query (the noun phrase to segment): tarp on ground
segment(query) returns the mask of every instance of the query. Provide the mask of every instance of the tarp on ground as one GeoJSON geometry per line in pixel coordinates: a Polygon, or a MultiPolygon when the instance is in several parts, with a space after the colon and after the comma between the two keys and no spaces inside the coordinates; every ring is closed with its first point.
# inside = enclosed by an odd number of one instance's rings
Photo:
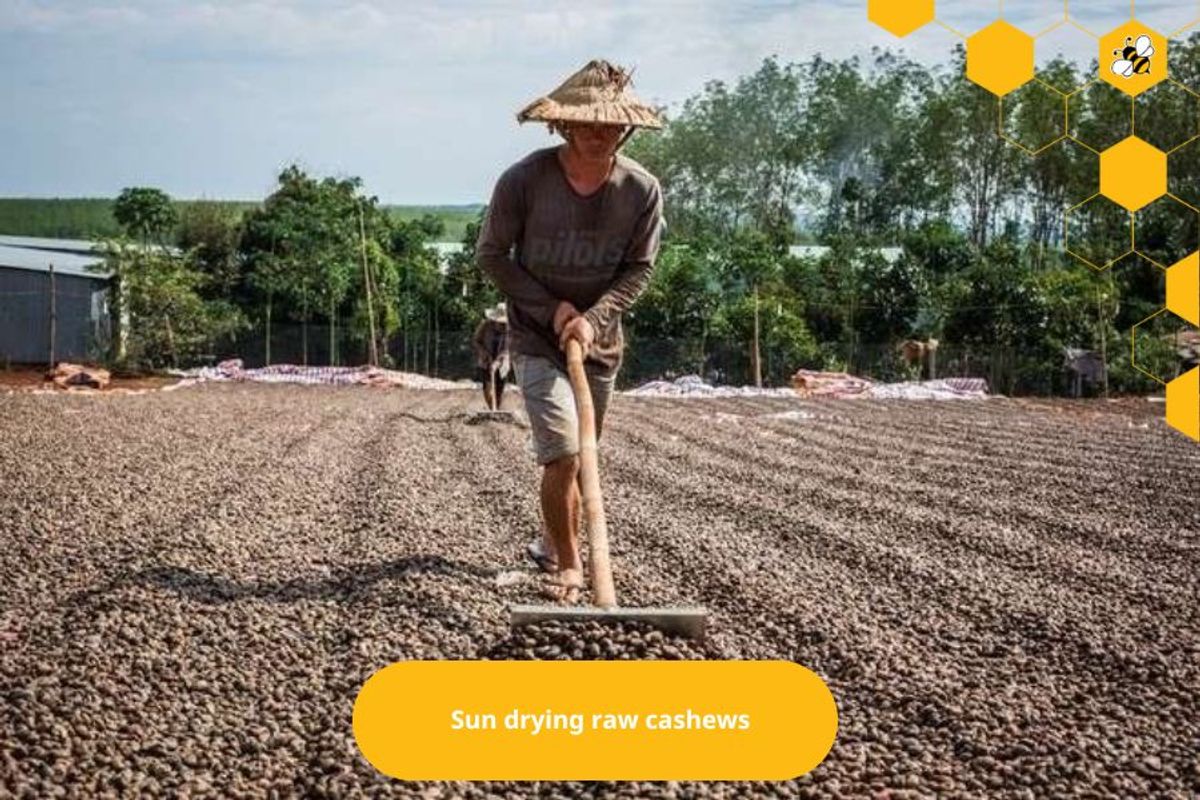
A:
{"type": "Polygon", "coordinates": [[[878,383],[846,373],[800,370],[793,378],[793,388],[772,388],[713,386],[694,375],[681,377],[673,381],[652,381],[625,393],[632,396],[655,397],[796,397],[832,399],[932,399],[937,400],[960,399],[980,399],[986,397],[988,389],[986,380],[979,378],[947,378],[935,380],[894,383],[878,383]]]}
{"type": "Polygon", "coordinates": [[[714,387],[695,375],[681,377],[672,381],[661,380],[648,382],[637,388],[623,392],[627,395],[657,397],[796,397],[796,392],[791,389],[723,386],[714,387]]]}
{"type": "Polygon", "coordinates": [[[948,378],[934,380],[873,385],[865,394],[872,399],[930,399],[939,400],[962,399],[981,399],[987,397],[988,389],[986,380],[981,378],[948,378]]]}
{"type": "Polygon", "coordinates": [[[367,366],[349,367],[307,366],[280,364],[260,368],[246,369],[241,358],[221,362],[214,367],[205,367],[175,372],[184,382],[225,381],[341,386],[358,385],[419,389],[448,390],[472,388],[473,384],[462,384],[412,373],[367,366]]]}

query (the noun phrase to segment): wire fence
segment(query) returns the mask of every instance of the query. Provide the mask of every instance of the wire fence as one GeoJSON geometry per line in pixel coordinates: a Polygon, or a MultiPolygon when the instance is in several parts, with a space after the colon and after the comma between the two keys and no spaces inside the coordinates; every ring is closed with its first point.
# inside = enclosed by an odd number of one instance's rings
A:
{"type": "MultiPolygon", "coordinates": [[[[1129,338],[1115,341],[1098,358],[1104,362],[1099,372],[1082,377],[1069,368],[1061,351],[1026,352],[1017,348],[942,341],[931,359],[907,359],[897,343],[825,342],[801,352],[765,339],[760,346],[759,372],[764,387],[788,386],[797,369],[841,371],[884,382],[940,377],[984,378],[993,392],[1011,395],[1097,395],[1105,393],[1143,393],[1162,389],[1144,370],[1169,381],[1191,365],[1160,330],[1144,337],[1136,366],[1130,356],[1129,338]]],[[[0,292],[0,368],[15,363],[47,363],[53,350],[56,359],[104,362],[111,352],[113,331],[103,293],[77,279],[58,279],[53,309],[46,275],[35,285],[10,282],[0,292]]],[[[212,365],[229,358],[240,358],[248,368],[277,364],[353,366],[369,363],[369,344],[360,327],[290,322],[273,323],[269,334],[261,324],[180,355],[177,363],[163,365],[183,368],[212,365]]],[[[642,337],[633,329],[627,331],[627,346],[617,385],[627,389],[651,381],[697,375],[712,385],[753,385],[756,377],[751,342],[720,338],[674,338],[642,337]]],[[[452,380],[474,378],[476,366],[471,346],[471,331],[401,330],[379,342],[380,366],[452,380]]]]}
{"type": "MultiPolygon", "coordinates": [[[[199,356],[194,361],[205,365],[229,358],[240,358],[248,368],[284,363],[318,366],[336,365],[347,366],[369,363],[370,342],[359,331],[319,324],[284,323],[272,325],[269,338],[262,327],[213,343],[210,352],[199,356]]],[[[383,340],[379,349],[380,366],[449,379],[473,377],[475,364],[470,342],[472,332],[415,331],[402,331],[383,340]]]]}
{"type": "MultiPolygon", "coordinates": [[[[769,346],[760,348],[760,372],[764,386],[790,386],[792,377],[798,369],[815,369],[849,373],[880,382],[893,382],[955,377],[983,378],[994,391],[1014,395],[1047,395],[1072,393],[1074,381],[1072,373],[1057,358],[1024,354],[1017,349],[941,342],[932,357],[907,359],[898,343],[828,343],[821,345],[819,354],[797,359],[769,346]]],[[[659,378],[671,379],[687,374],[697,374],[712,384],[749,385],[755,383],[751,343],[738,341],[656,340],[634,340],[627,351],[624,373],[625,381],[636,384],[659,378]]],[[[1092,381],[1081,387],[1082,393],[1099,393],[1104,390],[1101,381],[1092,381]]]]}
{"type": "MultiPolygon", "coordinates": [[[[941,342],[931,358],[909,359],[897,343],[855,343],[823,343],[817,352],[798,358],[782,347],[760,346],[760,371],[764,387],[790,386],[792,375],[799,369],[843,371],[881,382],[957,377],[984,378],[993,392],[1009,395],[1068,395],[1097,396],[1105,392],[1105,376],[1112,392],[1149,392],[1161,387],[1131,366],[1129,347],[1114,347],[1106,355],[1107,375],[1088,375],[1082,380],[1067,366],[1061,353],[1027,353],[1011,347],[941,342]]],[[[633,330],[627,333],[626,349],[617,385],[629,389],[653,380],[670,380],[694,374],[713,385],[753,385],[755,381],[751,342],[725,339],[639,337],[633,330]]],[[[191,365],[212,364],[228,358],[240,358],[248,368],[281,363],[348,366],[369,363],[369,345],[357,331],[334,330],[331,349],[330,326],[287,324],[272,326],[269,346],[264,330],[251,331],[213,345],[211,352],[198,356],[191,365]]],[[[402,331],[387,339],[380,351],[381,366],[452,380],[474,378],[476,365],[470,343],[472,331],[402,331]]],[[[1161,368],[1178,372],[1168,361],[1161,368]]]]}

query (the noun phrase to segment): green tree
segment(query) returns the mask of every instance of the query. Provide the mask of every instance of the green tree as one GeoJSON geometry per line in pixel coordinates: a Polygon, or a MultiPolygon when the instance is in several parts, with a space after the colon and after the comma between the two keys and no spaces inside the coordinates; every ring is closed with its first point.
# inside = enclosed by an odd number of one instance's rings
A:
{"type": "Polygon", "coordinates": [[[803,66],[780,64],[776,59],[767,59],[754,74],[739,79],[732,87],[718,80],[706,84],[702,93],[689,99],[661,135],[637,137],[627,151],[659,177],[664,189],[666,214],[677,234],[685,238],[698,233],[724,235],[745,227],[781,231],[790,238],[794,221],[793,210],[804,192],[802,168],[807,147],[803,125],[804,113],[803,66]]]}
{"type": "Polygon", "coordinates": [[[1006,205],[1020,186],[1018,164],[1024,154],[1009,145],[998,133],[999,110],[995,95],[965,78],[965,50],[960,46],[949,74],[940,81],[937,90],[928,98],[934,112],[947,123],[942,137],[947,138],[945,154],[954,171],[953,185],[956,189],[958,205],[965,215],[968,239],[981,250],[1001,229],[1006,205]]]}
{"type": "Polygon", "coordinates": [[[825,237],[841,235],[874,236],[887,235],[910,224],[931,204],[938,185],[929,179],[938,173],[926,170],[921,150],[921,103],[933,80],[921,66],[887,52],[876,51],[870,67],[864,67],[857,58],[834,63],[816,57],[804,70],[809,98],[804,117],[804,137],[809,144],[808,175],[818,186],[821,199],[820,230],[825,237]]]}
{"type": "Polygon", "coordinates": [[[646,371],[659,374],[681,369],[701,375],[706,371],[713,315],[721,305],[723,298],[714,268],[716,255],[704,242],[698,240],[693,242],[665,244],[660,254],[646,291],[626,317],[629,339],[644,353],[653,353],[654,364],[646,371]]]}
{"type": "Polygon", "coordinates": [[[152,250],[120,239],[106,241],[100,248],[105,257],[104,269],[113,276],[123,302],[116,310],[116,323],[122,331],[115,359],[119,365],[141,368],[177,367],[204,353],[213,342],[234,333],[243,326],[243,320],[236,308],[224,301],[206,301],[202,295],[207,278],[191,254],[179,255],[160,250],[152,250]]]}
{"type": "Polygon", "coordinates": [[[429,245],[443,233],[444,225],[435,217],[426,214],[422,218],[396,223],[391,230],[389,254],[396,267],[393,295],[400,335],[401,365],[406,369],[419,367],[428,372],[433,370],[440,358],[440,334],[445,314],[444,290],[445,282],[438,254],[429,245]]]}
{"type": "Polygon", "coordinates": [[[164,244],[178,220],[178,213],[169,195],[159,189],[143,187],[131,187],[123,190],[113,204],[113,216],[128,236],[136,239],[146,245],[150,243],[164,244]]]}
{"type": "MultiPolygon", "coordinates": [[[[1065,105],[1063,96],[1039,82],[1032,82],[1005,99],[1005,133],[1028,151],[1018,154],[1015,164],[1025,189],[1022,205],[1026,208],[1029,220],[1028,237],[1035,265],[1046,266],[1053,248],[1061,245],[1064,229],[1064,214],[1068,208],[1090,197],[1098,184],[1098,157],[1077,143],[1065,140],[1046,147],[1048,143],[1063,135],[1065,105]]],[[[1075,86],[1079,78],[1073,65],[1057,58],[1040,69],[1039,79],[1052,86],[1075,86]]]]}
{"type": "Polygon", "coordinates": [[[198,202],[186,205],[180,215],[177,244],[181,250],[192,253],[195,263],[207,277],[205,292],[209,299],[223,298],[232,301],[236,301],[244,279],[242,260],[239,253],[242,230],[240,214],[222,203],[198,202]]]}
{"type": "Polygon", "coordinates": [[[462,249],[449,257],[441,291],[442,319],[445,330],[469,333],[482,318],[485,309],[498,303],[502,298],[492,282],[475,263],[475,248],[486,209],[482,209],[477,218],[468,224],[462,239],[462,249]]]}
{"type": "MultiPolygon", "coordinates": [[[[349,314],[353,322],[370,317],[366,314],[356,315],[355,306],[366,301],[366,280],[363,263],[363,229],[368,233],[367,264],[384,285],[379,294],[381,319],[389,319],[386,304],[395,300],[387,294],[392,224],[379,206],[377,198],[361,196],[361,179],[313,178],[294,164],[281,172],[277,188],[262,206],[246,216],[242,252],[250,272],[249,281],[265,298],[268,344],[270,340],[270,321],[279,303],[291,318],[301,320],[303,359],[308,363],[308,324],[314,311],[322,311],[328,323],[330,363],[338,363],[338,320],[349,314]],[[360,227],[360,209],[365,221],[360,227]]],[[[353,335],[364,342],[370,335],[356,324],[353,335]]]]}

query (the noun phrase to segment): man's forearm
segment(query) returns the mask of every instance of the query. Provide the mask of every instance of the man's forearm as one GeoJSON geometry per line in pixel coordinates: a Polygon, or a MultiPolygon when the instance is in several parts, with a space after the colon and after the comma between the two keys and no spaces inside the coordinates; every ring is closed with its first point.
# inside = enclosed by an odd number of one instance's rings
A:
{"type": "Polygon", "coordinates": [[[541,324],[547,326],[551,324],[557,302],[541,284],[513,258],[514,245],[521,240],[525,216],[525,205],[521,179],[510,168],[497,183],[476,245],[476,263],[491,279],[497,287],[518,310],[533,317],[541,324]]]}
{"type": "Polygon", "coordinates": [[[626,266],[614,283],[584,315],[597,332],[606,328],[614,316],[619,316],[627,311],[648,286],[653,267],[652,262],[637,262],[626,266]]]}
{"type": "Polygon", "coordinates": [[[648,286],[658,252],[663,227],[662,218],[662,197],[656,184],[638,221],[625,254],[623,262],[612,285],[584,315],[597,332],[606,329],[614,318],[626,312],[648,286]]]}

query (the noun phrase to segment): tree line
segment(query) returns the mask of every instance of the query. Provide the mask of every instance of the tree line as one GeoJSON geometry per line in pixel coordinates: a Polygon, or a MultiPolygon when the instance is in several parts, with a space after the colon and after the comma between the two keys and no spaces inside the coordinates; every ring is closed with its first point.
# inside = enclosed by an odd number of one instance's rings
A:
{"type": "MultiPolygon", "coordinates": [[[[1197,97],[1169,81],[1139,96],[1133,115],[1126,96],[1067,61],[1055,60],[1003,103],[963,77],[961,48],[945,67],[929,68],[885,50],[868,59],[769,61],[733,83],[712,82],[669,116],[662,134],[638,134],[626,150],[662,180],[668,231],[650,288],[629,316],[628,378],[696,372],[720,380],[782,384],[796,368],[844,369],[883,378],[912,377],[912,367],[896,355],[899,341],[939,339],[945,370],[985,374],[1002,391],[1061,391],[1064,348],[1095,349],[1108,361],[1110,384],[1117,392],[1151,387],[1128,359],[1129,328],[1163,305],[1163,269],[1197,248],[1200,226],[1195,210],[1166,198],[1137,213],[1138,253],[1108,264],[1128,248],[1129,215],[1098,193],[1098,153],[1134,132],[1166,151],[1196,136],[1197,97]],[[806,256],[788,250],[799,242],[826,246],[806,256]]],[[[378,352],[381,363],[438,370],[441,343],[464,340],[497,293],[472,263],[479,219],[465,227],[462,250],[442,263],[431,245],[446,235],[438,218],[395,219],[364,191],[361,179],[318,178],[289,166],[262,205],[240,211],[196,203],[179,212],[161,191],[128,189],[113,208],[126,236],[105,245],[124,307],[135,320],[124,358],[154,366],[188,362],[217,349],[271,359],[272,330],[299,331],[301,360],[344,364],[350,353],[378,352]]],[[[1200,147],[1193,143],[1171,153],[1171,192],[1199,207],[1200,147]]],[[[1200,88],[1200,37],[1172,44],[1172,76],[1187,87],[1200,88]]],[[[1152,329],[1138,356],[1166,376],[1181,366],[1164,330],[1152,329]]]]}
{"type": "Polygon", "coordinates": [[[187,365],[215,357],[238,355],[260,363],[279,362],[271,343],[289,339],[288,359],[307,364],[345,364],[374,349],[377,364],[416,363],[431,336],[468,327],[476,315],[474,299],[447,289],[447,281],[467,270],[462,258],[453,259],[449,273],[442,268],[434,244],[444,236],[445,221],[433,213],[409,220],[387,212],[376,197],[365,195],[360,178],[317,178],[292,164],[280,173],[275,191],[260,204],[239,212],[222,203],[190,203],[181,211],[166,193],[151,187],[125,188],[112,206],[122,235],[102,240],[103,269],[113,276],[113,318],[126,320],[124,338],[112,341],[112,359],[120,366],[137,369],[187,365]]]}
{"type": "MultiPolygon", "coordinates": [[[[1163,306],[1163,270],[1200,247],[1200,143],[1186,144],[1200,132],[1200,36],[1171,43],[1172,78],[1139,96],[1133,109],[1127,96],[1096,77],[1098,64],[1083,69],[1061,58],[1042,65],[1035,80],[998,103],[995,96],[965,79],[961,47],[945,67],[929,68],[886,50],[867,58],[785,64],[773,59],[731,84],[712,82],[684,104],[661,135],[637,137],[629,152],[663,180],[670,232],[649,300],[637,306],[631,326],[642,338],[687,337],[695,370],[725,341],[760,342],[769,382],[782,383],[796,366],[816,366],[897,378],[909,371],[894,346],[905,339],[939,340],[956,371],[980,371],[1002,391],[1062,391],[1065,348],[1094,349],[1108,363],[1111,388],[1123,392],[1153,387],[1130,360],[1130,328],[1163,306]],[[1184,202],[1163,197],[1135,214],[1138,254],[1129,254],[1130,215],[1099,193],[1099,153],[1134,133],[1170,154],[1170,191],[1184,202]],[[830,249],[812,258],[789,257],[786,247],[797,241],[822,243],[830,249]],[[901,247],[899,258],[884,258],[887,245],[901,247]]],[[[1174,323],[1164,316],[1139,339],[1138,360],[1169,379],[1183,365],[1170,340],[1174,323]]],[[[754,352],[740,360],[743,377],[755,371],[754,352]]]]}
{"type": "MultiPolygon", "coordinates": [[[[63,239],[94,240],[119,236],[123,232],[113,213],[115,200],[111,198],[54,198],[0,197],[0,235],[63,239]]],[[[456,241],[463,235],[466,225],[477,216],[480,204],[442,206],[387,205],[385,210],[397,220],[407,221],[432,214],[445,224],[444,236],[456,241]]],[[[193,205],[218,206],[237,216],[257,206],[259,202],[228,200],[176,200],[172,202],[181,218],[193,205]]]]}

